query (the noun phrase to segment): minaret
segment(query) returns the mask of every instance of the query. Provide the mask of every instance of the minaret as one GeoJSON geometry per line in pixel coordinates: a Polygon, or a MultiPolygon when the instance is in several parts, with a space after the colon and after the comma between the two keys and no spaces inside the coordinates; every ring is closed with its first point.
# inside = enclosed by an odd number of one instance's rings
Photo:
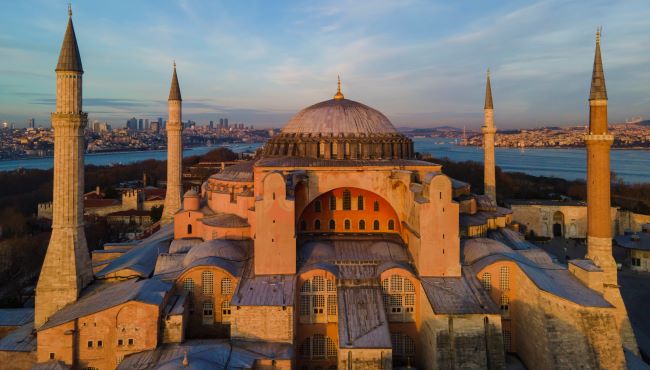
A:
{"type": "Polygon", "coordinates": [[[83,71],[72,20],[72,13],[69,7],[69,19],[56,69],[56,111],[51,114],[52,127],[54,132],[54,167],[52,233],[36,289],[35,314],[35,327],[37,328],[47,321],[50,316],[65,306],[76,301],[82,289],[92,281],[93,275],[84,230],[83,212],[84,176],[84,130],[87,124],[87,113],[82,111],[82,79],[83,71]]]}
{"type": "Polygon", "coordinates": [[[638,354],[638,347],[630,324],[625,306],[617,282],[617,266],[612,254],[612,235],[611,212],[610,179],[610,148],[613,142],[613,137],[608,130],[608,102],[600,49],[600,39],[601,33],[599,29],[596,34],[596,44],[589,102],[589,121],[588,132],[585,137],[587,156],[587,257],[601,270],[596,274],[601,276],[592,280],[591,287],[601,292],[606,300],[616,308],[619,330],[622,337],[624,348],[638,354]]]}
{"type": "Polygon", "coordinates": [[[182,115],[182,100],[176,70],[176,65],[174,61],[174,66],[168,104],[167,143],[168,147],[167,164],[167,187],[163,213],[161,223],[166,224],[170,223],[177,211],[181,209],[182,189],[182,154],[183,150],[182,135],[183,126],[181,121],[182,115]]]}
{"type": "Polygon", "coordinates": [[[585,138],[587,153],[587,214],[588,218],[587,243],[587,258],[591,260],[604,271],[604,284],[617,285],[617,267],[612,255],[611,199],[610,194],[610,148],[613,142],[613,136],[608,131],[608,123],[607,108],[608,102],[600,49],[600,31],[596,35],[596,46],[589,101],[590,110],[588,132],[585,138]]]}
{"type": "Polygon", "coordinates": [[[484,194],[487,195],[496,205],[496,192],[495,169],[494,141],[496,130],[493,118],[493,103],[491,90],[490,75],[489,69],[488,68],[486,86],[484,110],[484,124],[481,129],[483,134],[484,164],[484,194]]]}

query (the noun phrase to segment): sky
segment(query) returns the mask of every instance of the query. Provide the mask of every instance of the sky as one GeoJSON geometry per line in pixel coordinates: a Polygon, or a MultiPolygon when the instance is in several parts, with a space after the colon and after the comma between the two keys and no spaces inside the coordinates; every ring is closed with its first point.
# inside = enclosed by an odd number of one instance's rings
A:
{"type": "MultiPolygon", "coordinates": [[[[165,117],[173,60],[177,65],[183,100],[183,118],[203,122],[224,117],[258,127],[279,127],[303,107],[331,98],[336,90],[336,77],[340,74],[345,98],[361,102],[384,112],[397,127],[431,127],[445,125],[473,128],[481,126],[486,68],[490,68],[497,126],[504,129],[559,125],[584,124],[588,118],[588,94],[594,54],[595,31],[598,26],[604,27],[601,44],[609,101],[610,122],[620,122],[633,117],[650,118],[650,0],[437,1],[409,0],[272,1],[154,0],[72,1],[73,18],[84,69],[84,109],[91,119],[104,120],[121,127],[129,117],[148,118],[165,117]]],[[[38,125],[49,126],[49,114],[54,108],[55,68],[68,17],[67,1],[51,0],[4,1],[0,15],[0,120],[24,126],[28,118],[34,117],[38,125]]]]}

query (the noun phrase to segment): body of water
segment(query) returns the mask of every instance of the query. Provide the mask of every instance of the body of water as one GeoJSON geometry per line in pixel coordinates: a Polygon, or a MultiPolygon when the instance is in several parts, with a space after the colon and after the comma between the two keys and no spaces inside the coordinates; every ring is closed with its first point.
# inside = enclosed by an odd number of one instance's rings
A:
{"type": "MultiPolygon", "coordinates": [[[[558,177],[570,180],[586,178],[586,153],[584,149],[530,149],[496,148],[495,153],[497,165],[505,171],[513,171],[522,172],[533,175],[558,177]]],[[[611,169],[621,178],[628,183],[650,182],[650,150],[611,150],[611,169]]],[[[455,161],[483,161],[483,152],[481,147],[455,145],[453,140],[433,138],[414,138],[415,151],[423,153],[429,153],[436,158],[448,158],[455,161]]],[[[166,150],[155,151],[104,153],[94,153],[86,155],[86,164],[98,165],[125,164],[149,159],[166,160],[166,150]]],[[[53,167],[53,158],[21,159],[20,160],[0,161],[0,172],[20,168],[48,169],[53,167]]],[[[248,144],[230,144],[224,145],[236,152],[254,151],[263,144],[257,143],[248,144]]],[[[204,154],[218,147],[206,147],[189,148],[184,151],[184,157],[204,154]]]]}

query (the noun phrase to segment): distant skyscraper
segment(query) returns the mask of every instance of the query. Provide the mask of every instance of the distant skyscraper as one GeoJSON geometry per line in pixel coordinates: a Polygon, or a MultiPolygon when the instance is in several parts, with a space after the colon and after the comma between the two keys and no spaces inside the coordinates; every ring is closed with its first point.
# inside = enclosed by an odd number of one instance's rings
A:
{"type": "Polygon", "coordinates": [[[224,118],[224,128],[227,129],[229,128],[228,118],[224,118]]]}
{"type": "Polygon", "coordinates": [[[127,121],[127,129],[134,131],[136,131],[137,130],[138,122],[136,118],[134,117],[128,120],[127,121]]]}
{"type": "Polygon", "coordinates": [[[35,120],[36,119],[32,118],[28,121],[28,127],[31,128],[35,128],[35,120]]]}
{"type": "Polygon", "coordinates": [[[209,128],[212,129],[214,128],[214,121],[210,120],[212,121],[209,121],[209,128]]]}
{"type": "Polygon", "coordinates": [[[139,119],[138,122],[138,131],[143,131],[144,127],[144,124],[143,119],[139,119]]]}
{"type": "Polygon", "coordinates": [[[224,124],[224,119],[222,118],[219,119],[219,124],[220,128],[223,128],[224,124]]]}

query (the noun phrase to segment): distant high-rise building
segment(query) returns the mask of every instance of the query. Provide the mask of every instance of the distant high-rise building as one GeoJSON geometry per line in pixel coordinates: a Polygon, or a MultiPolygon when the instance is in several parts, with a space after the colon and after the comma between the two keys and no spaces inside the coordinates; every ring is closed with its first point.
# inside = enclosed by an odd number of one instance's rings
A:
{"type": "Polygon", "coordinates": [[[209,121],[209,128],[212,129],[214,128],[214,121],[210,120],[212,121],[209,121]]]}
{"type": "Polygon", "coordinates": [[[150,121],[149,119],[145,119],[144,122],[144,130],[147,130],[147,132],[150,128],[150,121]]]}
{"type": "Polygon", "coordinates": [[[143,119],[139,119],[138,122],[138,131],[143,131],[144,127],[144,124],[143,119]]]}
{"type": "Polygon", "coordinates": [[[224,119],[222,118],[219,119],[219,124],[220,128],[223,128],[224,124],[224,119]]]}
{"type": "Polygon", "coordinates": [[[224,128],[227,129],[229,128],[228,118],[224,118],[224,128]]]}
{"type": "Polygon", "coordinates": [[[33,129],[34,127],[35,129],[35,120],[36,119],[32,118],[28,121],[28,127],[33,129]]]}
{"type": "Polygon", "coordinates": [[[2,128],[4,129],[8,129],[9,127],[9,123],[5,121],[2,124],[2,128]]]}
{"type": "Polygon", "coordinates": [[[135,131],[137,130],[138,122],[136,118],[134,117],[128,120],[127,121],[127,126],[126,124],[127,129],[132,130],[130,131],[135,131]]]}

